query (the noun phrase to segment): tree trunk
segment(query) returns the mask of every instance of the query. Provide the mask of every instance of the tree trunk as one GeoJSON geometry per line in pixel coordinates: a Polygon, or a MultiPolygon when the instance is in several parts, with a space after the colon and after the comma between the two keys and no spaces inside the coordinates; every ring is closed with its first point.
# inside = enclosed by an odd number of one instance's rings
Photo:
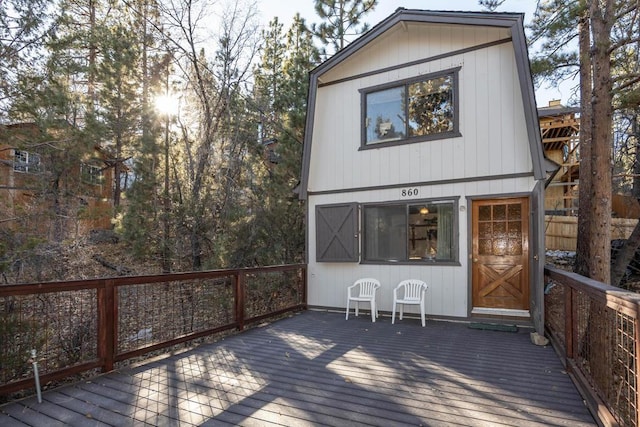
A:
{"type": "Polygon", "coordinates": [[[632,260],[640,244],[640,220],[634,228],[630,236],[618,252],[611,270],[611,285],[619,287],[627,267],[632,260]]]}
{"type": "MultiPolygon", "coordinates": [[[[612,267],[611,276],[611,285],[618,287],[621,286],[622,279],[630,262],[632,261],[637,250],[640,246],[640,220],[634,228],[631,235],[625,242],[618,252],[612,267]]],[[[640,135],[640,130],[638,124],[638,111],[634,112],[632,127],[635,140],[635,159],[633,167],[634,175],[632,192],[636,200],[640,201],[640,135]]]]}
{"type": "Polygon", "coordinates": [[[612,88],[610,56],[610,37],[612,16],[613,0],[607,0],[604,4],[593,0],[590,5],[591,24],[593,39],[591,54],[593,67],[592,118],[592,149],[591,153],[592,165],[592,180],[591,187],[592,215],[589,222],[590,233],[589,266],[589,278],[610,284],[611,220],[611,186],[612,176],[611,165],[612,157],[611,153],[612,147],[612,88]]]}
{"type": "Polygon", "coordinates": [[[589,53],[590,43],[590,29],[588,11],[585,7],[584,13],[579,22],[580,92],[581,105],[579,150],[580,154],[579,175],[578,221],[576,259],[574,267],[575,272],[585,277],[589,277],[589,252],[590,240],[589,218],[592,212],[590,191],[591,187],[591,122],[592,118],[590,101],[591,97],[592,85],[591,81],[592,77],[589,53]]]}

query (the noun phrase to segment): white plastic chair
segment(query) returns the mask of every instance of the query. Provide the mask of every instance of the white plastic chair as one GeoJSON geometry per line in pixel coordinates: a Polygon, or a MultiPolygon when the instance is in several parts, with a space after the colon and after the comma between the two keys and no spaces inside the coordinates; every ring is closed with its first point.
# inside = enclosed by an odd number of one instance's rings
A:
{"type": "Polygon", "coordinates": [[[394,290],[393,312],[392,317],[392,325],[395,321],[396,306],[400,304],[399,319],[403,320],[403,313],[404,305],[419,305],[420,309],[421,319],[423,328],[425,325],[425,308],[424,303],[426,291],[428,290],[428,285],[423,281],[415,279],[408,279],[400,282],[394,290]]]}
{"type": "Polygon", "coordinates": [[[355,281],[353,285],[349,286],[347,290],[346,321],[349,317],[349,311],[350,301],[355,301],[355,315],[358,316],[359,310],[359,302],[369,302],[371,307],[371,313],[372,321],[373,323],[378,316],[378,312],[376,302],[376,291],[381,285],[377,279],[369,278],[363,278],[355,281]],[[358,292],[356,295],[356,286],[358,292]]]}

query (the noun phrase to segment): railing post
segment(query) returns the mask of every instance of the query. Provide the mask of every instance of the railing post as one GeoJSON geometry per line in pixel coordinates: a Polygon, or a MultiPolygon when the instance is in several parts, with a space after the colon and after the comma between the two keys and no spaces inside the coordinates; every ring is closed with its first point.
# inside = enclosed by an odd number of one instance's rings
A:
{"type": "Polygon", "coordinates": [[[106,280],[103,287],[98,288],[97,302],[98,304],[98,356],[103,362],[102,371],[107,372],[113,370],[114,365],[115,347],[116,338],[115,337],[115,319],[116,308],[114,280],[106,280]]]}
{"type": "Polygon", "coordinates": [[[565,299],[564,303],[565,319],[565,354],[567,361],[574,358],[574,339],[577,334],[574,334],[575,323],[573,301],[573,288],[563,283],[564,289],[564,293],[565,299]]]}
{"type": "Polygon", "coordinates": [[[245,315],[244,311],[245,305],[245,294],[244,290],[245,278],[245,272],[240,271],[235,274],[235,302],[236,322],[238,326],[238,330],[242,331],[244,328],[244,321],[245,315]]]}
{"type": "Polygon", "coordinates": [[[640,356],[640,302],[636,301],[636,314],[634,318],[635,345],[634,362],[635,381],[636,389],[635,398],[636,396],[636,404],[635,425],[637,425],[640,420],[640,392],[637,391],[640,384],[640,362],[639,364],[640,356]]]}

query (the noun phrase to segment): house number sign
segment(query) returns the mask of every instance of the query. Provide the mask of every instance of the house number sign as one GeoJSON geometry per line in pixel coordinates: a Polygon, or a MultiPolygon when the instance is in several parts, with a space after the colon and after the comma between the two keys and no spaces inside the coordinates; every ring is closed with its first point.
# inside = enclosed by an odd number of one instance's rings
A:
{"type": "Polygon", "coordinates": [[[400,190],[400,197],[403,198],[413,198],[418,197],[419,193],[419,188],[415,187],[411,187],[407,188],[404,188],[400,190]]]}

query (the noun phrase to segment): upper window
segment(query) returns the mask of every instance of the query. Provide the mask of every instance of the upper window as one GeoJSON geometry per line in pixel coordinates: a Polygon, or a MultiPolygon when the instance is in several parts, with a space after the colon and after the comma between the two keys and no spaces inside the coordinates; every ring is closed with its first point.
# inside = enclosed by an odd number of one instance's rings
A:
{"type": "Polygon", "coordinates": [[[102,184],[103,180],[103,170],[98,166],[82,163],[81,166],[81,173],[82,179],[85,183],[89,184],[96,185],[102,184]]]}
{"type": "Polygon", "coordinates": [[[14,150],[14,158],[13,167],[14,171],[20,172],[33,173],[37,173],[41,171],[41,160],[39,154],[31,153],[26,151],[18,150],[14,150]]]}
{"type": "Polygon", "coordinates": [[[413,142],[458,136],[458,103],[457,88],[458,72],[460,68],[382,86],[362,90],[363,104],[363,149],[370,146],[391,145],[403,142],[413,142]]]}
{"type": "Polygon", "coordinates": [[[363,210],[363,228],[364,232],[363,255],[363,261],[374,262],[378,261],[387,262],[424,262],[429,263],[457,261],[457,230],[456,202],[452,200],[417,202],[406,204],[364,205],[363,210]]]}

